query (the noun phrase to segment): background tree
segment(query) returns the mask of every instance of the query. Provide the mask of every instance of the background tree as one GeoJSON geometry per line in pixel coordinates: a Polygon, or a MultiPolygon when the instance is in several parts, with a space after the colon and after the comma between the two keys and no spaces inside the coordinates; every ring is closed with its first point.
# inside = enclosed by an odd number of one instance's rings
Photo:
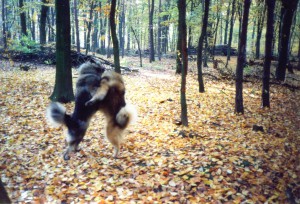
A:
{"type": "Polygon", "coordinates": [[[94,4],[94,0],[91,0],[90,3],[89,18],[89,20],[87,22],[87,30],[86,45],[86,56],[87,54],[90,50],[90,41],[91,33],[93,18],[94,8],[95,8],[94,4]]]}
{"type": "Polygon", "coordinates": [[[26,36],[27,36],[27,32],[26,19],[26,14],[24,8],[24,4],[23,0],[19,0],[20,17],[21,29],[21,33],[26,36]]]}
{"type": "Polygon", "coordinates": [[[155,57],[154,42],[153,23],[154,6],[154,0],[151,0],[151,2],[150,4],[150,0],[148,0],[149,12],[149,50],[150,54],[149,55],[149,59],[150,63],[154,61],[155,61],[155,57]]]}
{"type": "Polygon", "coordinates": [[[78,13],[77,4],[77,0],[74,0],[74,21],[75,25],[76,41],[76,48],[77,52],[80,52],[80,43],[79,28],[78,13]]]}
{"type": "Polygon", "coordinates": [[[286,73],[286,70],[288,62],[289,54],[288,55],[290,38],[291,29],[294,13],[295,12],[297,8],[298,0],[288,1],[290,0],[281,0],[283,8],[283,15],[281,32],[280,36],[279,53],[278,65],[276,69],[276,79],[280,81],[284,81],[286,73]]]}
{"type": "Polygon", "coordinates": [[[71,62],[70,51],[71,47],[70,30],[70,4],[69,0],[55,0],[56,20],[56,70],[55,85],[54,90],[50,98],[53,101],[58,101],[64,103],[70,102],[70,101],[74,100],[74,95],[72,85],[72,77],[71,62]]]}
{"type": "Polygon", "coordinates": [[[210,0],[205,0],[205,8],[203,20],[202,26],[201,30],[202,30],[201,34],[199,38],[198,45],[197,60],[198,78],[199,88],[199,92],[201,93],[205,92],[204,84],[203,79],[202,67],[203,55],[203,45],[205,37],[207,33],[208,18],[209,12],[209,8],[210,0]]]}
{"type": "Polygon", "coordinates": [[[8,48],[7,47],[7,43],[6,30],[6,20],[5,15],[6,17],[5,12],[5,1],[7,0],[2,0],[2,29],[3,39],[4,49],[8,48]]]}
{"type": "Polygon", "coordinates": [[[119,54],[119,43],[117,38],[116,29],[115,19],[116,5],[116,0],[112,0],[111,3],[111,8],[109,20],[110,20],[111,33],[113,44],[114,62],[115,66],[115,70],[117,73],[121,73],[120,65],[119,54]]]}
{"type": "Polygon", "coordinates": [[[42,0],[41,12],[40,19],[40,43],[41,45],[46,44],[46,25],[47,15],[49,8],[46,4],[47,2],[47,0],[42,0]]]}
{"type": "Polygon", "coordinates": [[[245,66],[246,60],[246,54],[247,34],[248,22],[249,16],[249,12],[251,1],[252,0],[245,0],[243,10],[244,10],[243,14],[242,27],[238,49],[238,55],[236,73],[236,86],[235,107],[235,112],[238,113],[244,113],[243,99],[243,70],[245,66]]]}
{"type": "Polygon", "coordinates": [[[188,126],[187,106],[186,101],[186,78],[188,65],[187,46],[187,36],[186,15],[186,0],[178,0],[178,10],[179,12],[178,25],[180,33],[181,37],[180,35],[181,43],[180,41],[181,47],[182,59],[182,63],[181,70],[182,68],[181,74],[182,78],[181,79],[181,89],[180,93],[181,99],[181,119],[182,125],[187,126],[188,126]]]}
{"type": "Polygon", "coordinates": [[[266,12],[266,8],[263,3],[259,3],[257,7],[258,7],[257,14],[258,15],[257,20],[257,27],[256,31],[257,31],[256,38],[255,49],[256,47],[255,58],[258,59],[259,59],[260,55],[260,45],[262,33],[264,25],[265,14],[266,12]]]}
{"type": "Polygon", "coordinates": [[[226,68],[228,65],[228,61],[230,60],[231,52],[232,39],[233,35],[234,20],[235,10],[236,0],[232,0],[231,18],[230,23],[230,27],[228,43],[227,53],[227,57],[226,68]]]}
{"type": "Polygon", "coordinates": [[[270,73],[270,69],[272,54],[272,47],[274,28],[274,17],[275,1],[271,0],[267,0],[266,2],[267,10],[267,28],[266,32],[265,51],[265,57],[263,71],[263,78],[262,97],[262,106],[265,107],[270,107],[270,102],[269,98],[270,98],[269,88],[270,73]]]}

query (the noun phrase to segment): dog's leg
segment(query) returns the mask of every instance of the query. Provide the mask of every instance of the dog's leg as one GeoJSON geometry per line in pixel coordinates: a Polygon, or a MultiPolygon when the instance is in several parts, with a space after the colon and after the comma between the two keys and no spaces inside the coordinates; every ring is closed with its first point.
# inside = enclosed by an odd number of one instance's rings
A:
{"type": "Polygon", "coordinates": [[[95,94],[90,100],[85,103],[86,106],[90,106],[94,104],[96,101],[100,101],[104,99],[108,92],[109,88],[109,86],[107,80],[102,80],[101,83],[100,87],[98,88],[96,93],[95,94]]]}
{"type": "Polygon", "coordinates": [[[112,122],[108,122],[106,129],[106,135],[111,144],[114,146],[114,158],[118,158],[118,157],[120,150],[120,145],[122,138],[122,134],[123,130],[116,126],[115,125],[114,127],[112,122]]]}

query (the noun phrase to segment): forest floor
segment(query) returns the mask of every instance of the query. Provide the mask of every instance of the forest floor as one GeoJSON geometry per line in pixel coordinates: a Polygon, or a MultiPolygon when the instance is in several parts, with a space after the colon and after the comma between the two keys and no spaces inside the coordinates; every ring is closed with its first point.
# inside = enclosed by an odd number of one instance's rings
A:
{"type": "MultiPolygon", "coordinates": [[[[187,77],[187,98],[189,127],[183,127],[177,124],[180,119],[180,77],[174,74],[175,60],[164,60],[152,64],[146,63],[139,72],[125,73],[124,78],[127,90],[126,98],[137,107],[139,115],[137,123],[130,127],[126,135],[119,159],[112,158],[113,148],[103,135],[103,116],[98,112],[93,119],[81,145],[82,151],[73,154],[69,161],[64,161],[62,157],[65,146],[63,129],[52,129],[46,124],[45,111],[50,102],[49,97],[53,91],[55,72],[54,66],[38,66],[26,72],[18,70],[20,65],[1,60],[0,82],[0,176],[13,203],[54,203],[84,203],[88,202],[105,203],[300,203],[300,96],[300,91],[277,85],[271,85],[271,109],[261,109],[261,84],[260,80],[244,83],[244,97],[245,115],[234,115],[235,82],[231,80],[205,76],[205,93],[199,93],[195,62],[190,62],[190,71],[187,77]],[[263,127],[263,131],[253,131],[254,125],[263,127]]],[[[122,65],[138,67],[138,58],[123,58],[122,65]]],[[[204,69],[204,73],[217,74],[212,67],[204,69]]],[[[69,113],[73,111],[74,103],[66,104],[69,113]]],[[[78,75],[74,72],[74,84],[78,75]]]]}

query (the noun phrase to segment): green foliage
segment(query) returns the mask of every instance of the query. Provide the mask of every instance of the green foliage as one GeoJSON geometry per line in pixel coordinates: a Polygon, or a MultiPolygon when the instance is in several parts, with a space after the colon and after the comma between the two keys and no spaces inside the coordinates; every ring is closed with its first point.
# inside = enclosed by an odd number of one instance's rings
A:
{"type": "Polygon", "coordinates": [[[12,41],[11,44],[10,48],[11,50],[20,52],[25,53],[33,53],[39,51],[39,44],[34,41],[29,38],[31,37],[26,36],[22,36],[21,39],[17,39],[12,41]]]}

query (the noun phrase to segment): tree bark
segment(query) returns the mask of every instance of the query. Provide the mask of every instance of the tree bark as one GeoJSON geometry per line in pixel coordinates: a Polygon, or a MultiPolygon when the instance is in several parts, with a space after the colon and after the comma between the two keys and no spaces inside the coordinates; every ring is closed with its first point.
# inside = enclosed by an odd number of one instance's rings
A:
{"type": "Polygon", "coordinates": [[[74,17],[75,25],[76,41],[76,48],[78,53],[80,53],[80,43],[79,28],[78,13],[77,4],[77,0],[74,0],[74,17]]]}
{"type": "Polygon", "coordinates": [[[56,72],[55,85],[54,90],[50,98],[53,101],[58,101],[64,103],[70,102],[70,101],[74,100],[74,95],[72,85],[72,80],[71,59],[70,52],[71,48],[70,29],[70,4],[69,0],[55,0],[56,18],[56,72]]]}
{"type": "Polygon", "coordinates": [[[289,46],[291,27],[292,23],[294,14],[297,8],[298,0],[291,1],[287,0],[282,0],[282,2],[284,9],[284,15],[282,21],[282,25],[280,38],[279,53],[279,58],[278,65],[276,69],[276,79],[280,81],[284,81],[285,80],[286,70],[288,62],[289,55],[288,50],[289,52],[289,46]]]}
{"type": "Polygon", "coordinates": [[[5,6],[6,0],[2,0],[2,27],[3,39],[4,49],[8,48],[7,47],[7,38],[6,34],[7,36],[6,29],[6,17],[5,6]]]}
{"type": "Polygon", "coordinates": [[[158,15],[158,21],[157,26],[158,24],[157,39],[157,48],[158,60],[161,61],[161,19],[160,15],[161,11],[161,0],[159,0],[158,15]]]}
{"type": "Polygon", "coordinates": [[[262,32],[263,31],[265,15],[266,11],[266,7],[264,6],[262,11],[260,13],[259,11],[259,16],[257,22],[257,27],[256,44],[256,53],[255,58],[258,59],[260,58],[260,44],[262,32]]]}
{"type": "Polygon", "coordinates": [[[233,0],[232,3],[231,17],[230,24],[230,30],[228,44],[227,54],[227,58],[226,67],[228,66],[228,61],[230,60],[231,52],[232,37],[233,33],[234,22],[234,18],[235,10],[236,0],[233,0]]]}
{"type": "Polygon", "coordinates": [[[154,5],[154,0],[151,1],[151,5],[150,2],[150,0],[148,0],[149,6],[149,52],[150,50],[149,59],[150,63],[154,61],[155,61],[155,57],[154,42],[153,24],[154,5]]]}
{"type": "Polygon", "coordinates": [[[274,31],[274,17],[275,1],[273,0],[268,0],[266,1],[267,9],[267,28],[266,33],[265,52],[265,58],[263,70],[263,78],[262,97],[262,106],[265,107],[270,107],[270,95],[269,90],[270,70],[272,54],[272,46],[274,31]]]}
{"type": "Polygon", "coordinates": [[[141,52],[140,43],[138,38],[133,28],[131,26],[131,29],[137,42],[138,46],[139,55],[140,59],[140,67],[142,67],[142,56],[141,52]]]}
{"type": "Polygon", "coordinates": [[[187,46],[187,35],[186,16],[186,0],[178,0],[179,19],[178,24],[179,29],[181,37],[181,51],[182,55],[181,78],[181,95],[180,93],[181,99],[181,121],[183,126],[188,126],[187,106],[186,101],[186,78],[188,65],[187,46]]]}
{"type": "Polygon", "coordinates": [[[203,45],[205,37],[207,32],[208,18],[209,12],[209,8],[210,0],[205,0],[205,9],[204,13],[203,22],[201,30],[202,30],[201,34],[199,38],[198,45],[197,60],[198,78],[199,88],[199,92],[201,93],[205,92],[204,84],[203,79],[202,67],[203,55],[203,45]]]}
{"type": "Polygon", "coordinates": [[[20,17],[21,27],[21,31],[22,35],[28,36],[26,35],[28,35],[27,32],[26,19],[26,15],[24,10],[23,12],[24,7],[24,3],[23,0],[19,0],[19,7],[21,11],[20,12],[20,17]]]}
{"type": "Polygon", "coordinates": [[[236,72],[236,86],[235,107],[235,113],[244,113],[243,98],[243,71],[246,61],[245,59],[246,57],[247,34],[248,22],[251,0],[245,0],[244,3],[244,9],[242,24],[242,29],[240,37],[239,45],[238,50],[238,56],[236,72]]]}
{"type": "Polygon", "coordinates": [[[119,54],[119,44],[116,32],[115,16],[116,8],[116,0],[112,0],[111,5],[110,18],[109,16],[111,31],[113,45],[114,61],[115,66],[115,70],[117,73],[121,73],[120,65],[119,54]]]}
{"type": "Polygon", "coordinates": [[[40,44],[42,45],[46,44],[46,28],[47,12],[48,14],[49,7],[45,5],[47,2],[47,0],[42,0],[41,12],[40,21],[40,44]]]}
{"type": "Polygon", "coordinates": [[[227,40],[228,30],[229,19],[230,11],[230,2],[227,7],[227,11],[226,16],[225,25],[224,40],[224,44],[227,44],[227,40]]]}
{"type": "Polygon", "coordinates": [[[89,15],[89,21],[87,23],[87,32],[86,47],[86,56],[90,50],[91,47],[90,44],[91,31],[93,18],[94,8],[94,0],[91,0],[90,4],[91,2],[91,5],[89,15]]]}

